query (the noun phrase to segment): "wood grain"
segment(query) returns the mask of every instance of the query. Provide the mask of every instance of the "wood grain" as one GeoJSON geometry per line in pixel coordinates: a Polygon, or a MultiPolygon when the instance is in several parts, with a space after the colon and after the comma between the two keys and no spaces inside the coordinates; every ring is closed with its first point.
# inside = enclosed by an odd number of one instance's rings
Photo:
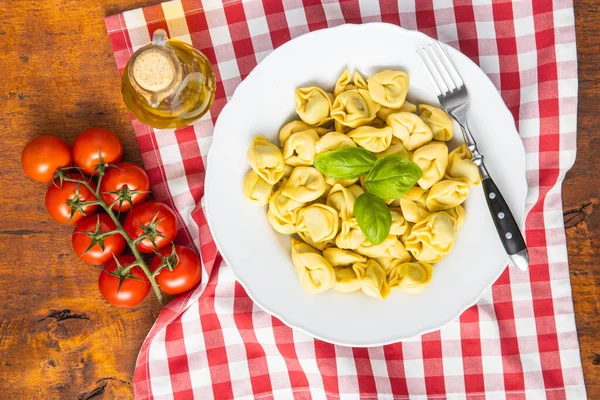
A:
{"type": "MultiPolygon", "coordinates": [[[[0,210],[0,278],[2,306],[0,315],[0,397],[10,399],[121,399],[132,398],[132,373],[139,348],[160,309],[151,297],[134,310],[121,310],[107,305],[97,291],[97,270],[82,263],[73,254],[70,243],[71,228],[57,225],[47,216],[44,204],[46,185],[33,183],[20,172],[20,151],[28,141],[39,134],[56,134],[71,142],[81,130],[94,126],[109,128],[117,132],[124,143],[126,159],[136,162],[140,161],[128,115],[119,93],[119,81],[103,20],[105,15],[156,3],[161,0],[46,0],[37,2],[0,0],[0,9],[12,11],[3,13],[0,22],[1,73],[0,86],[2,144],[0,148],[0,210]]],[[[576,3],[580,90],[579,102],[578,157],[564,184],[564,202],[573,293],[582,357],[589,398],[600,398],[600,315],[598,293],[600,278],[600,206],[599,201],[600,179],[598,173],[600,138],[596,131],[600,105],[596,96],[600,89],[600,5],[594,0],[584,0],[576,3]]]]}

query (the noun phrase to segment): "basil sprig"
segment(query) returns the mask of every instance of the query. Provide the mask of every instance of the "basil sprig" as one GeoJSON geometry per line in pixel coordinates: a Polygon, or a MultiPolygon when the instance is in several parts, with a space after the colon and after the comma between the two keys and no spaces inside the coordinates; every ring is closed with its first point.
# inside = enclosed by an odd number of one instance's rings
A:
{"type": "Polygon", "coordinates": [[[313,162],[314,167],[325,176],[329,178],[346,180],[355,179],[370,171],[371,167],[376,162],[376,157],[370,152],[364,149],[357,147],[352,148],[345,148],[327,152],[316,157],[313,162]]]}
{"type": "Polygon", "coordinates": [[[372,244],[376,245],[381,243],[386,239],[389,234],[391,225],[391,214],[384,200],[371,194],[365,192],[356,199],[354,204],[353,211],[358,224],[361,230],[372,244]]]}
{"type": "Polygon", "coordinates": [[[400,155],[394,154],[381,157],[373,164],[365,181],[365,186],[369,192],[383,199],[397,199],[404,195],[422,177],[423,173],[419,166],[400,155]]]}

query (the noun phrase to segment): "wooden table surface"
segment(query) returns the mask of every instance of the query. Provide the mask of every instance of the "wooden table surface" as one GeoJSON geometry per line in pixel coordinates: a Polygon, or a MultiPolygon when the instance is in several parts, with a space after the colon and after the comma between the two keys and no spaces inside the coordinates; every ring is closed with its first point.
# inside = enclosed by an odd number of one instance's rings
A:
{"type": "MultiPolygon", "coordinates": [[[[79,132],[90,127],[104,127],[116,131],[124,143],[126,160],[140,162],[128,114],[121,99],[119,87],[120,82],[103,22],[103,16],[155,3],[160,0],[0,0],[0,8],[4,10],[0,24],[1,73],[0,84],[0,128],[2,132],[0,190],[0,278],[2,306],[0,310],[0,399],[51,399],[132,398],[132,375],[138,351],[160,308],[151,296],[139,307],[129,310],[118,309],[105,303],[97,289],[98,270],[84,264],[73,253],[70,242],[71,228],[53,223],[44,207],[45,184],[34,183],[24,176],[20,167],[20,152],[31,138],[43,134],[59,135],[71,143],[79,132]]],[[[597,94],[600,90],[600,6],[596,0],[584,0],[576,3],[579,76],[578,156],[576,164],[567,175],[563,193],[572,285],[583,365],[589,398],[600,398],[600,322],[598,293],[600,274],[600,207],[599,203],[600,177],[598,173],[600,138],[597,129],[600,111],[597,94]]]]}

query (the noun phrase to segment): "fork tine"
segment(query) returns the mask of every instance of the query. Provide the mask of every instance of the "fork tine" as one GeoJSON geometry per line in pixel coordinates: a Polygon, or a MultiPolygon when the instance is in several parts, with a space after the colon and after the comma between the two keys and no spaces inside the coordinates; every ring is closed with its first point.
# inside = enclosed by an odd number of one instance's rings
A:
{"type": "Polygon", "coordinates": [[[440,58],[440,57],[434,48],[439,46],[439,42],[436,43],[429,45],[428,52],[432,54],[430,55],[442,78],[449,89],[449,92],[452,92],[457,89],[457,85],[450,74],[448,70],[440,58]],[[438,46],[433,47],[437,43],[438,46]]]}
{"type": "Polygon", "coordinates": [[[437,96],[443,95],[449,91],[445,81],[444,80],[435,64],[426,50],[426,48],[422,48],[421,53],[417,52],[423,63],[424,64],[432,82],[439,92],[435,94],[439,95],[437,96]]]}
{"type": "Polygon", "coordinates": [[[423,65],[426,72],[436,92],[436,96],[440,96],[441,95],[441,91],[430,70],[430,69],[425,60],[421,54],[420,50],[417,50],[417,54],[420,60],[423,65]]]}
{"type": "Polygon", "coordinates": [[[440,57],[444,66],[445,66],[453,81],[456,85],[458,89],[465,85],[460,75],[449,58],[446,51],[441,44],[437,41],[438,55],[442,57],[440,57]]]}

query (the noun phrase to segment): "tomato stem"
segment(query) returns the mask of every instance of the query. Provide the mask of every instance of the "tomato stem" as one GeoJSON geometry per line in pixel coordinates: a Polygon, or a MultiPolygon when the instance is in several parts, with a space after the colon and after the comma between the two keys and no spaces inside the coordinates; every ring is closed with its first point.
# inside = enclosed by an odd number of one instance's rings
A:
{"type": "Polygon", "coordinates": [[[102,169],[98,171],[98,184],[95,191],[88,182],[84,180],[76,179],[66,176],[66,175],[61,178],[65,181],[74,182],[82,184],[92,193],[96,196],[96,201],[86,202],[84,204],[97,204],[104,209],[113,221],[116,227],[115,231],[119,233],[124,238],[136,260],[136,262],[124,268],[122,272],[126,274],[133,268],[137,266],[142,270],[147,277],[156,296],[160,304],[163,305],[163,295],[157,283],[154,275],[146,264],[141,254],[137,248],[136,243],[126,232],[122,226],[119,220],[111,208],[102,198],[99,190],[101,181],[105,171],[102,169]]]}

